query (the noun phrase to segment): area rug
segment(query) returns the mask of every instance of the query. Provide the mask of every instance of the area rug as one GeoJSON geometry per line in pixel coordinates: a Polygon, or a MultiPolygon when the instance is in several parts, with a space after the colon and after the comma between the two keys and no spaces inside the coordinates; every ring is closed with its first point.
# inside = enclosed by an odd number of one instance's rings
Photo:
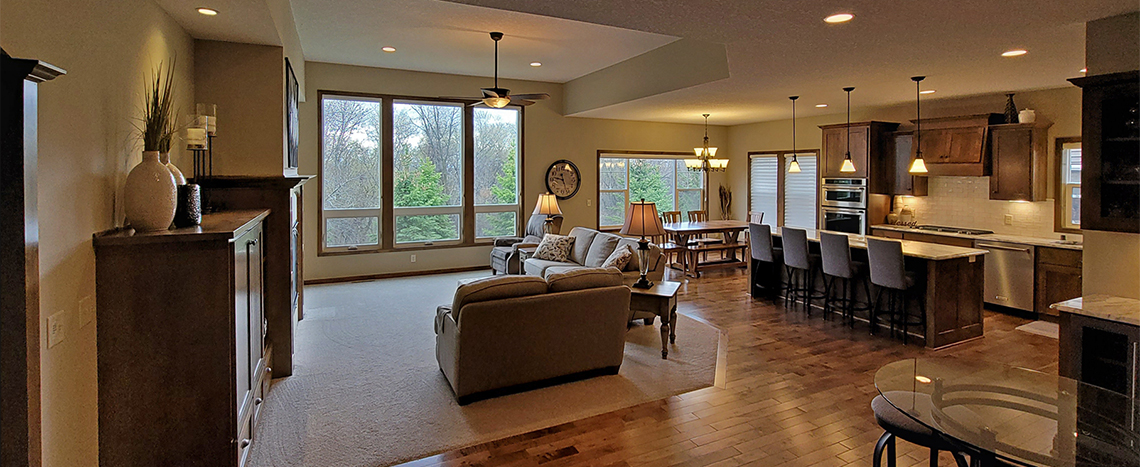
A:
{"type": "Polygon", "coordinates": [[[1020,331],[1043,336],[1055,339],[1059,339],[1059,324],[1040,320],[1016,327],[1016,329],[1020,331]]]}
{"type": "Polygon", "coordinates": [[[485,276],[487,271],[305,287],[305,318],[297,327],[294,375],[276,380],[267,396],[250,455],[251,466],[383,466],[412,460],[449,450],[524,433],[714,385],[721,334],[715,327],[679,314],[676,344],[671,346],[668,360],[660,359],[660,334],[657,326],[634,325],[628,334],[624,362],[618,375],[604,376],[476,402],[460,408],[435,361],[433,319],[436,305],[449,302],[460,279],[485,276]]]}

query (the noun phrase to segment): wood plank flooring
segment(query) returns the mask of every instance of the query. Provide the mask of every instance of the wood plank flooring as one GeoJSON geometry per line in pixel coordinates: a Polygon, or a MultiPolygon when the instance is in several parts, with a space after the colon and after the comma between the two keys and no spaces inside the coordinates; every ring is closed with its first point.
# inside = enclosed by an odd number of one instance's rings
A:
{"type": "MultiPolygon", "coordinates": [[[[1057,373],[1057,340],[1014,330],[1029,320],[987,311],[984,338],[936,351],[892,340],[883,333],[871,337],[864,322],[851,329],[840,324],[840,320],[823,321],[817,311],[810,320],[800,311],[787,311],[778,304],[752,299],[748,294],[747,273],[741,270],[707,272],[699,279],[689,279],[681,290],[679,311],[717,326],[728,333],[727,380],[724,388],[712,387],[516,436],[468,447],[411,462],[405,466],[541,466],[550,467],[592,465],[649,466],[870,466],[874,443],[882,432],[875,422],[869,404],[877,393],[872,379],[879,366],[904,358],[920,356],[951,356],[965,360],[987,360],[1057,373]]],[[[898,446],[899,466],[928,466],[928,451],[900,440],[898,446]]],[[[683,346],[685,329],[678,329],[676,346],[683,346]]],[[[954,461],[944,453],[939,465],[952,466],[954,461]]]]}

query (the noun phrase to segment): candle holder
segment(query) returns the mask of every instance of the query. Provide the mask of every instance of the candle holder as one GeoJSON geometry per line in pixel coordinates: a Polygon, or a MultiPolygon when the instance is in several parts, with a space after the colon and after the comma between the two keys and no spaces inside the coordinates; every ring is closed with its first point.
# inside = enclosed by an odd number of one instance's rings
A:
{"type": "Polygon", "coordinates": [[[194,176],[196,180],[204,178],[212,178],[213,174],[212,167],[212,145],[213,135],[207,135],[205,140],[206,142],[205,147],[192,147],[189,149],[193,152],[194,170],[194,176]]]}

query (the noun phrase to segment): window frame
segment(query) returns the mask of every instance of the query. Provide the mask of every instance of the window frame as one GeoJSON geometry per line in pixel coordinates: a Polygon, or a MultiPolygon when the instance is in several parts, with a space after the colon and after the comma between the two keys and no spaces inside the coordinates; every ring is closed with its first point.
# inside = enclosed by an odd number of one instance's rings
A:
{"type": "MultiPolygon", "coordinates": [[[[595,207],[595,226],[597,230],[609,232],[620,230],[621,225],[613,226],[601,226],[601,197],[603,193],[624,193],[625,199],[625,207],[627,211],[630,202],[629,193],[629,159],[659,159],[677,161],[693,157],[693,152],[658,151],[618,150],[597,150],[594,163],[595,179],[595,199],[598,203],[595,207]],[[601,169],[600,165],[601,159],[609,159],[611,158],[627,160],[626,169],[626,181],[624,190],[602,190],[601,185],[601,169]]],[[[699,191],[691,188],[680,189],[676,188],[676,169],[674,169],[674,182],[673,189],[675,208],[679,203],[679,192],[684,191],[699,191]]],[[[702,173],[701,188],[701,208],[707,211],[705,191],[707,173],[702,173]]]]}
{"type": "Polygon", "coordinates": [[[524,227],[522,220],[523,212],[522,199],[525,187],[525,106],[508,105],[519,112],[518,124],[517,179],[516,189],[518,194],[515,205],[474,206],[474,107],[471,100],[330,90],[317,90],[317,128],[318,150],[317,156],[318,208],[318,235],[317,256],[333,256],[486,246],[493,244],[493,237],[475,237],[475,213],[480,212],[516,212],[515,235],[519,235],[524,227]],[[394,158],[393,131],[394,119],[393,104],[398,101],[404,103],[441,103],[462,105],[463,146],[461,206],[398,208],[394,206],[394,158]],[[380,208],[325,210],[324,203],[324,123],[323,101],[326,97],[373,100],[381,102],[380,181],[380,208]],[[460,232],[458,240],[445,240],[430,242],[396,243],[396,215],[443,214],[453,214],[457,208],[460,213],[460,232]],[[377,245],[331,246],[326,245],[327,219],[346,217],[378,217],[378,241],[377,245]]]}
{"type": "MultiPolygon", "coordinates": [[[[787,167],[793,154],[792,150],[772,150],[768,151],[748,151],[747,190],[748,195],[747,204],[747,209],[752,210],[752,179],[751,162],[754,157],[776,157],[778,161],[777,182],[777,217],[775,226],[779,228],[784,226],[786,184],[785,180],[787,167]]],[[[821,216],[819,201],[819,196],[821,188],[821,151],[817,149],[799,149],[793,152],[797,155],[814,156],[816,160],[816,175],[815,179],[816,203],[816,226],[812,229],[818,229],[821,216]]]]}
{"type": "MultiPolygon", "coordinates": [[[[1071,184],[1065,183],[1065,158],[1063,157],[1064,145],[1074,143],[1082,143],[1081,136],[1072,137],[1058,137],[1055,141],[1055,162],[1054,167],[1055,175],[1054,180],[1055,184],[1054,207],[1054,231],[1060,233],[1070,233],[1079,234],[1083,233],[1079,225],[1075,225],[1068,222],[1069,214],[1071,210],[1071,187],[1080,187],[1080,184],[1071,184]]],[[[1082,173],[1083,171],[1083,152],[1082,154],[1082,173]]]]}

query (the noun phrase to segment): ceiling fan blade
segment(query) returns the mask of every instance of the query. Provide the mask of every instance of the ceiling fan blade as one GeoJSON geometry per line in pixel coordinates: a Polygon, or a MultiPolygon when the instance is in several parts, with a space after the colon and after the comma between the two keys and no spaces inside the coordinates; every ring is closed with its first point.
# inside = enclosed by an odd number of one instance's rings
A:
{"type": "Polygon", "coordinates": [[[493,98],[502,97],[495,89],[491,88],[482,88],[481,90],[483,94],[483,98],[493,98]]]}
{"type": "Polygon", "coordinates": [[[439,96],[439,99],[455,100],[468,101],[480,101],[484,98],[480,97],[470,96],[439,96]]]}
{"type": "Polygon", "coordinates": [[[523,99],[519,99],[512,96],[510,103],[514,105],[528,106],[534,104],[536,103],[533,101],[523,99]]]}
{"type": "Polygon", "coordinates": [[[540,100],[549,99],[550,95],[546,93],[532,93],[528,94],[514,94],[510,96],[513,99],[517,98],[527,100],[540,100]]]}

